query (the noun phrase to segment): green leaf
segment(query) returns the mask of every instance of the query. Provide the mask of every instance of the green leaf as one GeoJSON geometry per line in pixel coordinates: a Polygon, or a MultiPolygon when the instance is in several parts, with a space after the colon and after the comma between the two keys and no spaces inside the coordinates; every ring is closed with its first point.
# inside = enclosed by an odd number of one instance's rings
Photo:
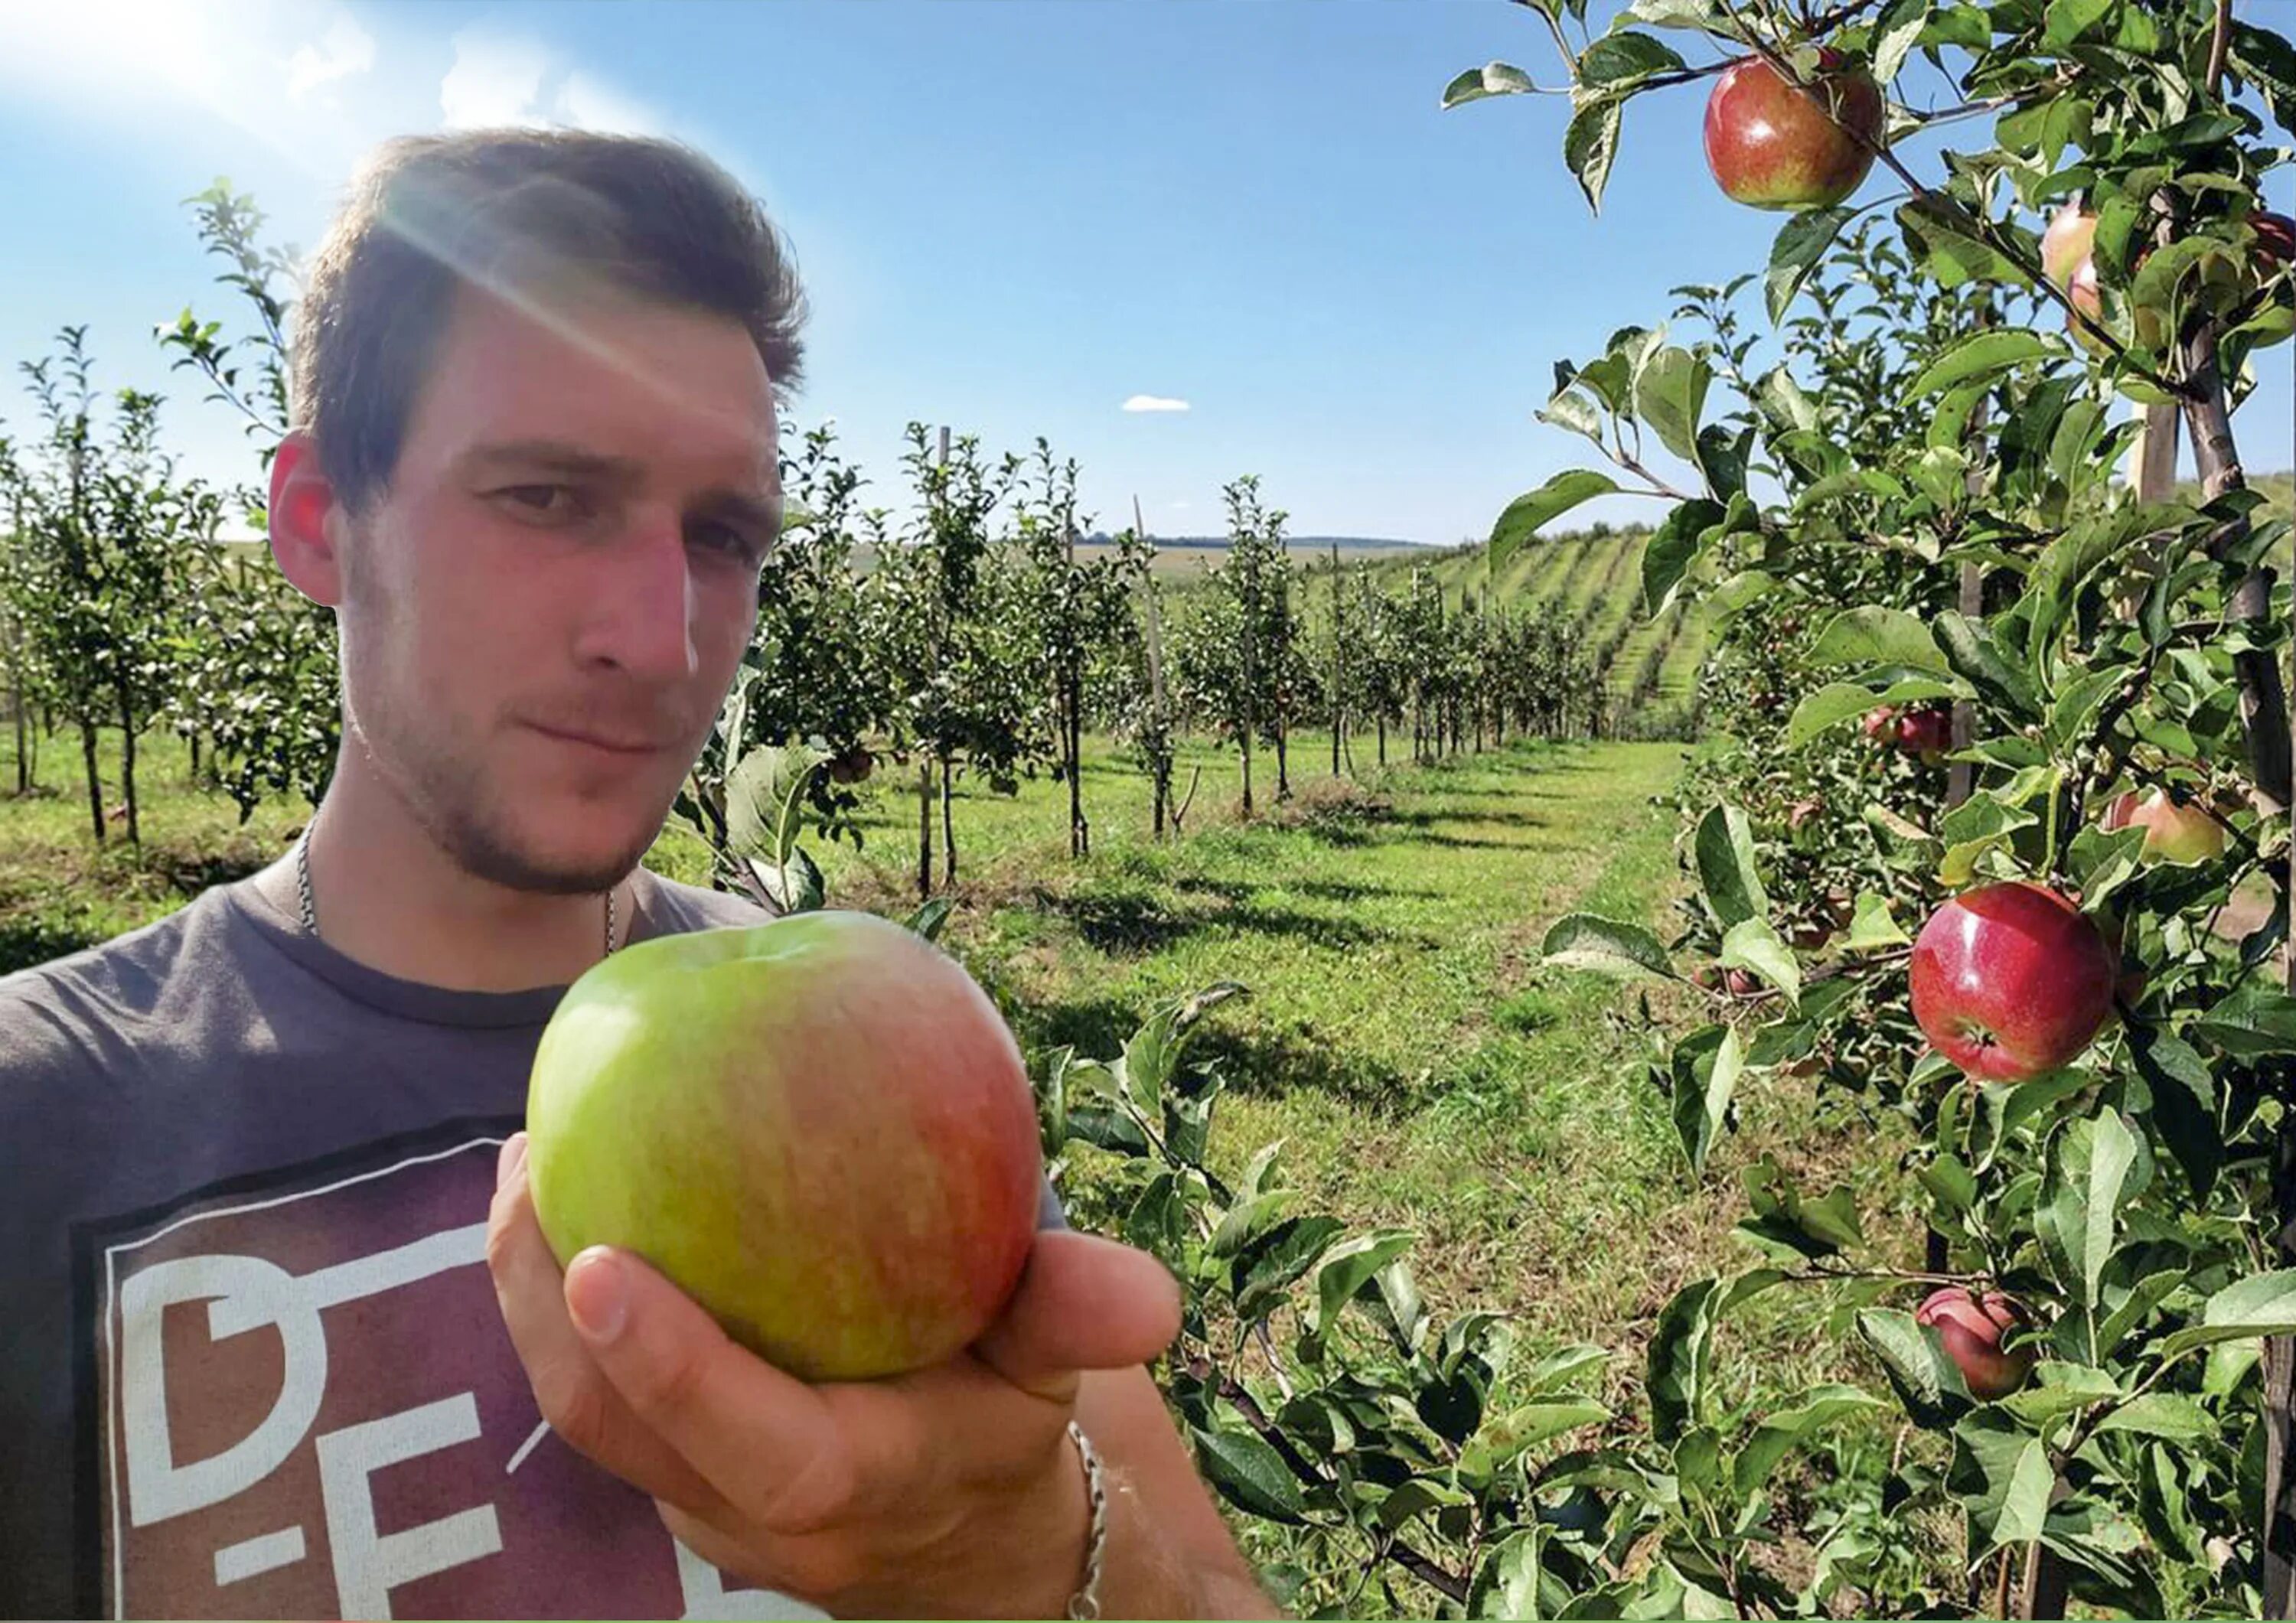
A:
{"type": "Polygon", "coordinates": [[[1505,570],[1520,550],[1549,521],[1595,496],[1615,492],[1620,488],[1606,475],[1590,471],[1573,470],[1556,474],[1538,489],[1515,498],[1495,523],[1488,544],[1488,567],[1493,577],[1505,570]]]}
{"type": "Polygon", "coordinates": [[[1546,406],[1535,414],[1538,420],[1585,436],[1599,447],[1604,445],[1603,408],[1574,388],[1566,386],[1553,396],[1546,406]]]}
{"type": "Polygon", "coordinates": [[[1341,1311],[1382,1269],[1406,1251],[1416,1235],[1408,1230],[1381,1230],[1338,1244],[1327,1254],[1317,1274],[1318,1313],[1310,1335],[1319,1340],[1327,1339],[1341,1311]]]}
{"type": "Polygon", "coordinates": [[[1743,1179],[1759,1231],[1788,1245],[1803,1258],[1814,1259],[1863,1247],[1865,1243],[1852,1193],[1846,1185],[1838,1185],[1820,1201],[1804,1201],[1792,1178],[1771,1156],[1766,1155],[1744,1171],[1743,1179]]]}
{"type": "Polygon", "coordinates": [[[2025,671],[2001,653],[1998,638],[1988,624],[1947,610],[1935,618],[1934,633],[1937,644],[1943,650],[1953,671],[1970,684],[1977,695],[1993,707],[2021,719],[2038,715],[2041,707],[2040,693],[2025,671]]]}
{"type": "Polygon", "coordinates": [[[1716,0],[1634,0],[1622,15],[1627,19],[1652,27],[1706,31],[1718,28],[1722,19],[1716,0]]]}
{"type": "Polygon", "coordinates": [[[1896,78],[1904,61],[1920,40],[1932,11],[1932,0],[1894,0],[1876,26],[1876,40],[1871,70],[1878,82],[1885,86],[1896,78]]]}
{"type": "Polygon", "coordinates": [[[2097,1427],[2099,1431],[2136,1433],[2178,1442],[2198,1443],[2218,1435],[2218,1425],[2200,1405],[2189,1398],[2165,1392],[2147,1393],[2112,1411],[2097,1427]]]}
{"type": "Polygon", "coordinates": [[[1918,1426],[1933,1430],[1946,1430],[1973,1406],[1966,1384],[1934,1330],[1917,1324],[1910,1313],[1894,1309],[1865,1308],[1857,1315],[1857,1331],[1878,1357],[1900,1401],[1918,1426]]]}
{"type": "Polygon", "coordinates": [[[2207,1198],[2222,1167],[2226,1150],[2218,1123],[2218,1080],[2200,1053],[2174,1034],[2142,1021],[2131,1021],[2128,1028],[2130,1056],[2152,1094],[2152,1117],[2169,1151],[2200,1197],[2207,1198]]]}
{"type": "MultiPolygon", "coordinates": [[[[1972,234],[1969,218],[1957,209],[1916,198],[1899,207],[1897,216],[1909,247],[1919,263],[1939,285],[1949,290],[1975,281],[2009,286],[2030,286],[2030,279],[2019,266],[1972,234]]],[[[1975,15],[1979,30],[1983,31],[1982,13],[1963,13],[1956,12],[1939,15],[1975,15]]]]}
{"type": "Polygon", "coordinates": [[[1541,1602],[1544,1551],[1552,1535],[1545,1523],[1536,1522],[1509,1534],[1486,1553],[1470,1586],[1465,1615],[1472,1619],[1540,1619],[1554,1615],[1541,1602]]]}
{"type": "Polygon", "coordinates": [[[1577,177],[1593,211],[1599,213],[1601,198],[1618,152],[1622,119],[1622,100],[1607,96],[1586,103],[1575,113],[1565,133],[1564,161],[1577,177]]]}
{"type": "Polygon", "coordinates": [[[1733,1027],[1708,1028],[1719,1034],[1710,1041],[1701,1041],[1703,1032],[1677,1045],[1674,1055],[1674,1117],[1678,1134],[1694,1172],[1702,1170],[1707,1157],[1726,1122],[1735,1083],[1743,1070],[1743,1051],[1738,1034],[1733,1027]]]}
{"type": "Polygon", "coordinates": [[[1851,951],[1875,951],[1910,944],[1910,939],[1893,919],[1890,899],[1877,893],[1860,891],[1845,944],[1851,951]]]}
{"type": "Polygon", "coordinates": [[[2055,1480],[2044,1439],[2020,1428],[2006,1414],[1980,1411],[1969,1416],[1955,1428],[1956,1453],[1948,1480],[1956,1497],[1960,1499],[1983,1544],[1973,1554],[1988,1554],[1995,1549],[2028,1545],[2041,1535],[2055,1480]]]}
{"type": "Polygon", "coordinates": [[[1484,1481],[1529,1449],[1574,1430],[1607,1422],[1612,1412],[1591,1398],[1526,1403],[1499,1416],[1488,1418],[1462,1450],[1457,1466],[1462,1476],[1484,1481]]]}
{"type": "Polygon", "coordinates": [[[1496,60],[1480,68],[1464,70],[1446,86],[1440,105],[1446,110],[1489,97],[1535,92],[1538,87],[1525,73],[1509,64],[1496,60]]]}
{"type": "Polygon", "coordinates": [[[1248,1322],[1275,1307],[1292,1283],[1312,1269],[1344,1231],[1344,1225],[1332,1217],[1313,1217],[1286,1219],[1257,1237],[1238,1257],[1230,1272],[1238,1316],[1248,1322]]]}
{"type": "Polygon", "coordinates": [[[2095,1352],[2099,1358],[2110,1358],[2131,1332],[2142,1325],[2156,1309],[2184,1284],[2186,1274],[2180,1268],[2166,1269],[2144,1277],[2105,1318],[2097,1332],[2095,1352]]]}
{"type": "Polygon", "coordinates": [[[1725,521],[1727,512],[1720,504],[1700,497],[1676,505],[1645,543],[1642,561],[1643,589],[1644,611],[1652,617],[1661,612],[1693,561],[1707,532],[1725,521]]]}
{"type": "Polygon", "coordinates": [[[2100,1282],[2117,1242],[2120,1205],[2136,1191],[2129,1187],[2129,1175],[2137,1163],[2137,1143],[2118,1113],[2107,1106],[2094,1121],[2071,1122],[2059,1139],[2035,1216],[2037,1229],[2062,1284],[2079,1289],[2079,1301],[2094,1311],[2098,1304],[2100,1282]]]}
{"type": "Polygon", "coordinates": [[[758,857],[775,868],[788,865],[802,829],[807,790],[812,779],[830,758],[826,752],[803,743],[786,746],[760,745],[745,755],[726,782],[728,845],[734,857],[758,857]]]}
{"type": "Polygon", "coordinates": [[[2296,1052],[2296,999],[2281,993],[2246,988],[2220,1002],[2190,1028],[2190,1033],[2234,1059],[2252,1061],[2296,1052]]]}
{"type": "Polygon", "coordinates": [[[938,941],[954,909],[954,899],[945,897],[937,897],[924,903],[913,912],[905,922],[906,928],[929,941],[938,941]]]}
{"type": "Polygon", "coordinates": [[[1913,398],[1927,396],[1967,381],[1997,379],[2026,363],[2052,357],[2059,351],[2054,340],[2029,331],[1991,330],[1969,335],[1949,348],[1921,373],[1906,391],[1913,398]]]}
{"type": "Polygon", "coordinates": [[[1644,974],[1675,979],[1665,947],[1644,927],[1585,914],[1569,914],[1551,926],[1542,944],[1542,957],[1549,963],[1628,978],[1644,974]]]}
{"type": "Polygon", "coordinates": [[[1740,1498],[1749,1498],[1761,1488],[1785,1455],[1808,1435],[1843,1419],[1882,1407],[1881,1401],[1859,1389],[1830,1383],[1815,1389],[1796,1406],[1770,1414],[1739,1453],[1734,1465],[1734,1481],[1740,1498]]]}
{"type": "Polygon", "coordinates": [[[1784,313],[1856,211],[1849,209],[1834,208],[1799,211],[1786,220],[1775,241],[1765,281],[1767,311],[1773,324],[1782,321],[1784,313]]]}
{"type": "Polygon", "coordinates": [[[1820,426],[1817,408],[1783,364],[1764,375],[1757,387],[1757,401],[1774,430],[1811,431],[1820,426]]]}
{"type": "Polygon", "coordinates": [[[1713,374],[1710,364],[1678,346],[1667,345],[1651,352],[1635,375],[1635,405],[1636,414],[1656,432],[1664,447],[1688,463],[1697,460],[1697,435],[1703,402],[1713,374]]]}
{"type": "Polygon", "coordinates": [[[2194,1348],[2222,1341],[2296,1334],[2296,1271],[2280,1271],[2251,1275],[2218,1291],[2205,1305],[2201,1324],[2171,1335],[2163,1344],[2162,1352],[2171,1357],[2194,1348]]]}
{"type": "Polygon", "coordinates": [[[1718,923],[1726,930],[1749,919],[1765,916],[1768,902],[1759,876],[1751,823],[1742,810],[1734,806],[1717,805],[1701,819],[1694,839],[1695,859],[1706,898],[1718,923]]]}
{"type": "MultiPolygon", "coordinates": [[[[2120,0],[2049,0],[2045,40],[2053,51],[2063,53],[2080,41],[2095,26],[2116,10],[2120,0]]],[[[2094,43],[2105,43],[2102,38],[2094,43]]]]}
{"type": "Polygon", "coordinates": [[[1514,1381],[1518,1389],[1529,1397],[1543,1397],[1570,1383],[1578,1375],[1603,1365],[1612,1357],[1608,1349],[1596,1346],[1582,1344],[1565,1348],[1537,1361],[1514,1381]]]}
{"type": "Polygon", "coordinates": [[[1650,36],[1630,30],[1611,32],[1595,40],[1579,58],[1577,77],[1584,86],[1610,86],[1639,81],[1655,73],[1681,70],[1685,65],[1681,56],[1669,46],[1650,36]]]}
{"type": "Polygon", "coordinates": [[[1725,967],[1750,970],[1783,993],[1790,1005],[1800,1005],[1800,979],[1794,953],[1765,918],[1747,918],[1728,929],[1723,940],[1720,962],[1725,967]]]}
{"type": "Polygon", "coordinates": [[[1296,1198],[1297,1191],[1276,1189],[1241,1201],[1231,1207],[1208,1242],[1206,1256],[1221,1260],[1236,1256],[1249,1243],[1276,1225],[1283,1208],[1296,1198]]]}
{"type": "Polygon", "coordinates": [[[1945,676],[1951,675],[1948,661],[1921,619],[1906,611],[1868,605],[1840,612],[1827,624],[1808,657],[1813,665],[1850,664],[1909,667],[1945,676]]]}
{"type": "Polygon", "coordinates": [[[2051,702],[2046,726],[2051,742],[2058,750],[2069,752],[2090,741],[2086,737],[2092,722],[2107,700],[2136,673],[2128,666],[2111,664],[2079,674],[2057,693],[2051,702]]]}
{"type": "Polygon", "coordinates": [[[1248,1514],[1292,1525],[1301,1525],[1308,1518],[1299,1483],[1275,1448],[1255,1432],[1223,1428],[1211,1430],[1190,1427],[1202,1472],[1225,1498],[1248,1514]]]}
{"type": "Polygon", "coordinates": [[[1646,1386],[1652,1409],[1652,1434],[1659,1443],[1671,1446],[1695,1422],[1705,1384],[1720,1280],[1708,1277],[1677,1291],[1662,1312],[1649,1345],[1646,1386]]]}

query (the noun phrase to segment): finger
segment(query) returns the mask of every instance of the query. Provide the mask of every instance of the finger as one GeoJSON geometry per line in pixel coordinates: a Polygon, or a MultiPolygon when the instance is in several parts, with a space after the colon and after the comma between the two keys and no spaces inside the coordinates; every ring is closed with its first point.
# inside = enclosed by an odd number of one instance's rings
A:
{"type": "Polygon", "coordinates": [[[1147,1253],[1118,1242],[1071,1231],[1052,1230],[1038,1234],[1016,1293],[996,1323],[974,1346],[973,1352],[1014,1386],[1064,1403],[1073,1398],[1079,1371],[1124,1368],[1151,1362],[1170,1346],[1181,1326],[1181,1299],[1177,1283],[1161,1263],[1147,1253]]]}
{"type": "Polygon", "coordinates": [[[873,1500],[901,1445],[890,1444],[860,1458],[824,1394],[734,1343],[710,1316],[650,1266],[629,1253],[595,1246],[575,1258],[565,1274],[565,1302],[592,1358],[631,1413],[727,1500],[769,1531],[791,1535],[817,1529],[849,1511],[868,1488],[873,1500]]]}
{"type": "Polygon", "coordinates": [[[524,1166],[524,1135],[520,1133],[504,1145],[496,1193],[490,1207],[486,1256],[504,1320],[543,1416],[566,1442],[598,1464],[655,1496],[684,1506],[704,1517],[723,1511],[723,1502],[704,1479],[639,1420],[598,1367],[567,1314],[561,1270],[535,1216],[524,1166]]]}

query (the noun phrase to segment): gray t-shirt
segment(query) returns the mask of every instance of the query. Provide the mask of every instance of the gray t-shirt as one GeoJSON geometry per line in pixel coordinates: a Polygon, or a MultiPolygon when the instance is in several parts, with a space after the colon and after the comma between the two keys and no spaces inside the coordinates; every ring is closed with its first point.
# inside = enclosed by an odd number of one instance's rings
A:
{"type": "MultiPolygon", "coordinates": [[[[671,1539],[645,1496],[587,1463],[545,1427],[501,1322],[481,1247],[499,1143],[521,1124],[535,1045],[564,988],[502,994],[447,991],[379,973],[307,935],[250,881],[211,889],[167,920],[0,982],[0,1615],[131,1617],[816,1617],[796,1600],[741,1586],[671,1539]]],[[[765,919],[748,901],[642,873],[630,939],[765,919]]],[[[1042,1221],[1062,1221],[1049,1185],[1042,1221]]]]}

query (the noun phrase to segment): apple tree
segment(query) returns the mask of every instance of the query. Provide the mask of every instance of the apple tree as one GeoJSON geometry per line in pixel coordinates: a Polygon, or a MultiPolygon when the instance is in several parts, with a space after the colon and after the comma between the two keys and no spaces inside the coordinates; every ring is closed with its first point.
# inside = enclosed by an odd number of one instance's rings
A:
{"type": "MultiPolygon", "coordinates": [[[[1664,512],[1643,559],[1645,612],[1693,601],[1720,618],[1724,738],[1690,783],[1684,852],[1695,895],[1676,939],[1581,915],[1550,932],[1550,961],[1657,980],[1646,1076],[1667,1092],[1692,1170],[1713,1176],[1746,1112],[1779,1110],[1890,1148],[1898,1180],[1812,1188],[1772,1158],[1741,1166],[1751,1266],[1691,1283],[1669,1304],[1647,1347],[1648,1470],[1666,1484],[1656,1559],[1720,1607],[2062,1615],[2070,1600],[2143,1615],[2291,1614],[2290,1400],[2296,1289],[2284,1217],[2296,1204],[2296,1013],[2288,961],[2290,734],[2284,684],[2290,521],[2248,486],[2235,422],[2292,324],[2292,227],[2261,201],[2296,111],[2296,48],[2226,0],[1854,0],[1834,6],[1640,0],[1590,24],[1585,0],[1530,0],[1564,70],[1563,158],[1597,208],[1636,98],[1703,93],[1708,164],[1724,194],[1784,215],[1769,263],[1725,288],[1685,288],[1672,323],[1625,330],[1598,356],[1562,365],[1544,419],[1591,442],[1607,465],[1560,474],[1499,518],[1491,549],[1503,555],[1585,499],[1625,489],[1664,512]],[[1834,1382],[1816,1399],[1732,1373],[1747,1323],[1764,1313],[1843,1329],[1834,1382]],[[1817,1455],[1778,1428],[1818,1402],[1840,1422],[1817,1455]],[[2174,486],[2172,435],[2190,441],[2198,488],[2174,486]],[[1706,1008],[1685,1033],[1669,1014],[1685,989],[1706,1008]]],[[[1497,61],[1454,80],[1447,105],[1541,90],[1532,75],[1497,61]]]]}

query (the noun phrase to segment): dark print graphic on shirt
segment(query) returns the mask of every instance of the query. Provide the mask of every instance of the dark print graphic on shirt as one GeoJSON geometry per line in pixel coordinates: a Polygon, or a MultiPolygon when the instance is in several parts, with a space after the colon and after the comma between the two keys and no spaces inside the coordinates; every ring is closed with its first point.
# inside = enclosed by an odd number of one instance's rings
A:
{"type": "Polygon", "coordinates": [[[513,1123],[476,1123],[212,1191],[170,1208],[79,1232],[82,1594],[107,1616],[814,1618],[823,1614],[787,1596],[739,1586],[670,1537],[647,1496],[589,1463],[545,1426],[502,1322],[483,1254],[498,1144],[513,1123]]]}

